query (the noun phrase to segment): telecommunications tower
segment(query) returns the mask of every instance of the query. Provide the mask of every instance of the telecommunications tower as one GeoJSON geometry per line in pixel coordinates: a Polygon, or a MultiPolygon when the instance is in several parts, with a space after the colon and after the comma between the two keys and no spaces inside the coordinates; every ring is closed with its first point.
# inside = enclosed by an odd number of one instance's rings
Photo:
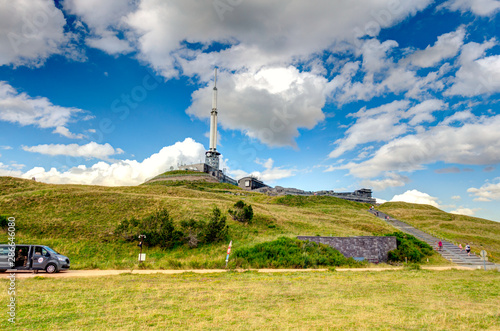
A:
{"type": "Polygon", "coordinates": [[[213,93],[212,108],[211,112],[210,125],[210,141],[209,150],[205,154],[206,158],[205,159],[205,163],[211,167],[218,171],[219,169],[219,157],[220,153],[216,150],[217,142],[217,89],[216,85],[217,77],[217,68],[215,68],[215,73],[213,93]]]}

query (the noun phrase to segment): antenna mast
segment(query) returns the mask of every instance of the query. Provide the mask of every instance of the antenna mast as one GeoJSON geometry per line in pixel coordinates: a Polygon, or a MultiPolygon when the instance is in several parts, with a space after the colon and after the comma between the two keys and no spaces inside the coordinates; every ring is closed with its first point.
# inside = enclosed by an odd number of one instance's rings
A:
{"type": "Polygon", "coordinates": [[[217,105],[217,89],[216,85],[217,81],[217,67],[214,70],[214,82],[213,93],[212,106],[210,120],[210,137],[209,150],[205,152],[206,156],[205,163],[211,167],[218,171],[219,169],[219,157],[220,153],[216,150],[217,142],[217,118],[218,114],[217,105]]]}
{"type": "Polygon", "coordinates": [[[212,106],[211,115],[210,136],[210,143],[209,150],[214,151],[216,151],[217,141],[217,114],[218,116],[217,109],[217,89],[216,85],[217,79],[217,68],[215,68],[214,71],[214,80],[213,95],[212,106]]]}

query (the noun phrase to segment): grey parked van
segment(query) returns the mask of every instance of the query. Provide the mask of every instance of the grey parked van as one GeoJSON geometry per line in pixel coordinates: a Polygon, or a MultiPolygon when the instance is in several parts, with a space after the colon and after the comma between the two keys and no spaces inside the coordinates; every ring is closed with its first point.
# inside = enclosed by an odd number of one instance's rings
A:
{"type": "Polygon", "coordinates": [[[13,246],[2,244],[0,247],[0,272],[4,272],[9,269],[20,270],[44,270],[48,273],[54,273],[62,270],[66,270],[70,268],[70,263],[69,258],[56,252],[56,251],[47,246],[39,245],[17,245],[13,246]]]}

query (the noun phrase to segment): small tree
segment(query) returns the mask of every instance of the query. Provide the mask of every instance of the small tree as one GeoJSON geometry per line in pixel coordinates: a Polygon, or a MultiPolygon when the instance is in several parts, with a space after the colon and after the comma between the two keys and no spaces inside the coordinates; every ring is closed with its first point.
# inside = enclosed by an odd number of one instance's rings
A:
{"type": "Polygon", "coordinates": [[[3,229],[7,229],[8,227],[8,218],[6,216],[0,215],[0,228],[3,229]]]}
{"type": "Polygon", "coordinates": [[[150,246],[159,246],[165,248],[171,248],[181,242],[182,232],[176,230],[172,219],[166,209],[162,209],[140,220],[134,218],[122,220],[116,229],[116,233],[122,236],[125,240],[130,241],[137,240],[139,234],[146,235],[146,243],[150,246]]]}
{"type": "Polygon", "coordinates": [[[228,233],[228,227],[226,224],[226,216],[222,215],[220,208],[214,207],[212,211],[212,214],[203,232],[203,242],[208,244],[209,243],[213,243],[221,241],[227,239],[228,233]]]}
{"type": "Polygon", "coordinates": [[[251,205],[249,205],[245,204],[242,200],[237,201],[233,206],[234,210],[230,209],[228,210],[229,214],[233,217],[234,220],[245,223],[250,223],[253,218],[253,210],[251,205]]]}
{"type": "Polygon", "coordinates": [[[190,248],[193,248],[197,247],[200,241],[200,235],[203,230],[206,224],[202,221],[197,221],[193,219],[189,219],[191,220],[181,222],[181,226],[183,230],[184,234],[184,238],[187,242],[190,248]]]}

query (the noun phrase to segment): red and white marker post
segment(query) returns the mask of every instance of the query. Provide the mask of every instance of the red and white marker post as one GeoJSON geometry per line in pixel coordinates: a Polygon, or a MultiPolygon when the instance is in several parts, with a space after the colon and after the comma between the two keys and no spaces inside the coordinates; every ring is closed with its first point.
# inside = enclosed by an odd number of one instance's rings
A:
{"type": "Polygon", "coordinates": [[[232,241],[230,241],[229,246],[227,252],[226,261],[226,265],[225,267],[227,268],[229,257],[231,250],[232,245],[232,241]]]}

